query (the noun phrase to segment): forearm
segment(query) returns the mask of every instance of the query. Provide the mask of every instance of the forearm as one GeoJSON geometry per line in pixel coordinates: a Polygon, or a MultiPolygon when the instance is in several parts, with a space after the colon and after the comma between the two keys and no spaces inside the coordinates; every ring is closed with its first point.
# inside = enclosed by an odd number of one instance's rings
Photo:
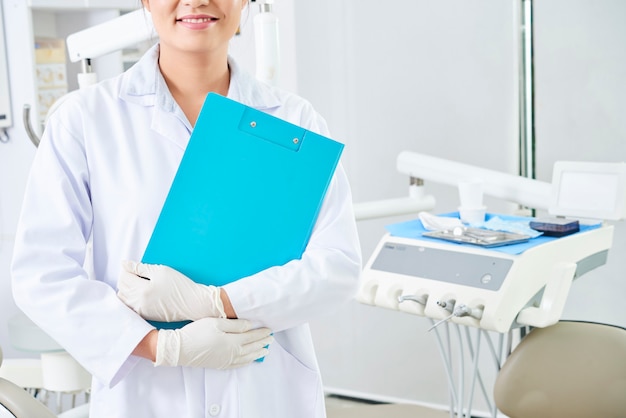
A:
{"type": "Polygon", "coordinates": [[[153,329],[143,338],[135,348],[132,353],[134,355],[145,358],[153,362],[157,361],[156,360],[156,355],[158,332],[156,329],[153,329]]]}
{"type": "Polygon", "coordinates": [[[222,288],[220,290],[220,298],[222,302],[224,307],[224,311],[226,314],[227,318],[232,319],[236,319],[237,315],[233,307],[229,297],[226,291],[222,288]]]}

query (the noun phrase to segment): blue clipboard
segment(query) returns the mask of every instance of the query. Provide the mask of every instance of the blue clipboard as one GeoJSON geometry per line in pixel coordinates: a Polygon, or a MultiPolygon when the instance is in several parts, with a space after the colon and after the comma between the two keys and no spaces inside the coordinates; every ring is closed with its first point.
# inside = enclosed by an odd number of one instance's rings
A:
{"type": "MultiPolygon", "coordinates": [[[[169,265],[198,283],[220,286],[274,266],[279,266],[302,256],[311,234],[327,190],[343,150],[343,144],[219,95],[211,93],[206,99],[142,259],[144,263],[169,265]]],[[[188,322],[167,323],[150,321],[158,328],[179,328],[188,322]]]]}

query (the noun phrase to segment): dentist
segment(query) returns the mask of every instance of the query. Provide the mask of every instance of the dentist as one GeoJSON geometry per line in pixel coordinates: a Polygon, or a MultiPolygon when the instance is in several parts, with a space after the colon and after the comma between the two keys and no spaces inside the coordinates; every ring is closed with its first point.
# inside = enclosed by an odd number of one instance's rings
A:
{"type": "Polygon", "coordinates": [[[248,0],[143,0],[143,6],[150,12],[160,40],[136,65],[117,77],[71,94],[49,119],[32,166],[19,222],[11,269],[14,299],[19,307],[84,366],[93,376],[89,417],[168,418],[222,417],[227,418],[324,418],[324,393],[307,322],[338,307],[354,296],[362,263],[348,182],[341,164],[333,177],[304,256],[218,288],[198,284],[169,267],[138,263],[148,242],[207,93],[214,92],[329,137],[327,125],[307,101],[291,93],[263,84],[244,72],[228,54],[229,42],[236,32],[248,0]],[[157,330],[145,319],[168,320],[188,319],[194,321],[179,330],[157,330]]]}

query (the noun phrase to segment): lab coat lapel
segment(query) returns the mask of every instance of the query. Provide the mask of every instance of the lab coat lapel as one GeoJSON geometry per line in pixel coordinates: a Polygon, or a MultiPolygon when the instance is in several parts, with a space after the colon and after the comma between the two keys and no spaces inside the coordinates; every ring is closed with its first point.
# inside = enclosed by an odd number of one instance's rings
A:
{"type": "Polygon", "coordinates": [[[159,48],[158,44],[150,49],[134,66],[125,73],[119,95],[122,100],[142,106],[153,108],[151,113],[150,128],[156,133],[155,137],[159,137],[173,142],[184,150],[188,143],[191,132],[191,127],[179,106],[174,101],[159,70],[158,64],[159,48]]]}
{"type": "Polygon", "coordinates": [[[152,113],[151,129],[161,137],[174,143],[184,150],[188,144],[191,133],[191,129],[187,125],[176,113],[160,107],[159,106],[155,106],[152,113]]]}

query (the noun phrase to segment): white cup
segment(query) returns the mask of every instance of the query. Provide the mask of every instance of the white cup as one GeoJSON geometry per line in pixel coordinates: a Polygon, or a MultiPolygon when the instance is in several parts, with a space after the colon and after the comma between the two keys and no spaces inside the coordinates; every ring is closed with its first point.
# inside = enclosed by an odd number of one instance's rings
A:
{"type": "Polygon", "coordinates": [[[483,185],[482,181],[478,180],[471,180],[467,181],[460,181],[458,184],[459,195],[460,201],[460,207],[471,209],[474,209],[483,207],[483,185]]]}
{"type": "Polygon", "coordinates": [[[475,208],[470,208],[462,206],[458,208],[459,212],[459,216],[462,222],[469,224],[476,224],[485,222],[486,210],[486,206],[483,206],[475,208]]]}

